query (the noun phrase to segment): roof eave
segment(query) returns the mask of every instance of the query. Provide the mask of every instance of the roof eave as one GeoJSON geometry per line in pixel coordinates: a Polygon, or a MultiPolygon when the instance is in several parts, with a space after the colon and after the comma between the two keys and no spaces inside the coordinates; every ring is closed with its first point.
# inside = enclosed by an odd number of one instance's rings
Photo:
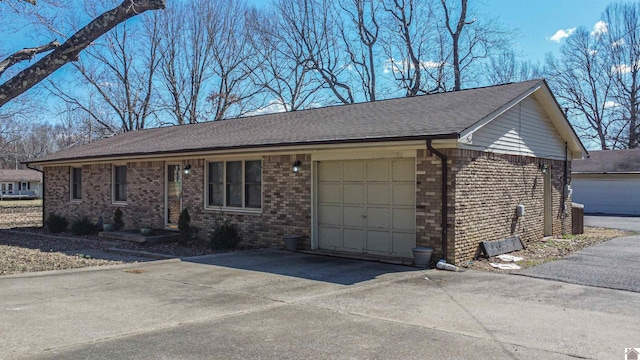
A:
{"type": "Polygon", "coordinates": [[[108,154],[93,156],[85,156],[69,158],[57,158],[39,161],[37,160],[21,162],[22,164],[38,166],[54,163],[78,162],[94,160],[100,160],[117,157],[119,158],[130,157],[146,157],[162,155],[171,155],[188,154],[202,152],[210,152],[231,150],[254,149],[266,149],[278,147],[309,146],[357,143],[367,143],[390,142],[401,141],[424,140],[430,139],[434,140],[445,139],[458,139],[460,134],[456,132],[452,133],[431,135],[419,135],[413,136],[391,137],[361,138],[353,139],[342,139],[311,141],[277,143],[253,145],[252,144],[235,146],[196,148],[190,149],[144,152],[121,153],[115,154],[108,154]]]}

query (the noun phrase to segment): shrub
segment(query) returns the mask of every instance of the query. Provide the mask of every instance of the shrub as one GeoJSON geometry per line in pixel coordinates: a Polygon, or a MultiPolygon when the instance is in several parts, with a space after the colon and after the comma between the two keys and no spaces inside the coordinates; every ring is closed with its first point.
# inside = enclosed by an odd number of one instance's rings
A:
{"type": "Polygon", "coordinates": [[[214,218],[214,223],[212,230],[209,234],[209,240],[211,248],[215,250],[228,250],[235,249],[241,240],[239,227],[229,219],[222,217],[222,214],[216,214],[214,218]]]}
{"type": "Polygon", "coordinates": [[[191,238],[193,231],[190,225],[190,221],[191,219],[188,211],[185,207],[180,214],[178,221],[178,227],[180,231],[180,243],[186,243],[191,238]]]}
{"type": "Polygon", "coordinates": [[[120,230],[124,228],[125,224],[122,218],[123,214],[120,208],[117,208],[114,213],[113,220],[114,229],[116,230],[120,230]]]}
{"type": "Polygon", "coordinates": [[[60,233],[66,231],[67,227],[69,223],[67,219],[63,216],[58,215],[53,212],[51,212],[47,218],[45,222],[48,228],[51,233],[60,233]]]}
{"type": "Polygon", "coordinates": [[[83,216],[83,217],[74,221],[71,227],[71,231],[76,235],[87,235],[92,234],[97,232],[97,226],[91,222],[87,216],[83,216]]]}

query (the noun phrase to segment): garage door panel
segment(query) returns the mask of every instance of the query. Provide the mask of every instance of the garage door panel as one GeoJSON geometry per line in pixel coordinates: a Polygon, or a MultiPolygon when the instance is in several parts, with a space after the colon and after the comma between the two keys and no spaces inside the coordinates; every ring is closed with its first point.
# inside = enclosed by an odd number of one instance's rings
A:
{"type": "Polygon", "coordinates": [[[389,253],[390,251],[390,245],[391,237],[389,231],[382,231],[368,230],[367,233],[366,246],[366,250],[374,252],[389,253]]]}
{"type": "Polygon", "coordinates": [[[363,207],[359,206],[344,206],[343,209],[343,222],[342,222],[344,226],[351,226],[364,227],[364,219],[365,211],[363,207]]]}
{"type": "Polygon", "coordinates": [[[359,184],[343,184],[343,200],[345,204],[356,204],[361,205],[365,203],[364,198],[365,190],[365,186],[363,182],[359,184]]]}
{"type": "Polygon", "coordinates": [[[318,221],[320,225],[329,225],[340,226],[342,221],[341,208],[340,206],[332,205],[319,205],[318,217],[318,221]]]}
{"type": "Polygon", "coordinates": [[[386,205],[390,204],[390,189],[388,184],[373,184],[369,183],[367,186],[367,205],[386,205]]]}
{"type": "Polygon", "coordinates": [[[392,241],[393,246],[392,253],[400,256],[411,257],[412,255],[412,249],[415,245],[416,241],[415,234],[411,233],[402,233],[394,232],[392,236],[393,236],[393,243],[392,241]]]}
{"type": "Polygon", "coordinates": [[[415,230],[415,211],[412,207],[411,209],[393,209],[392,214],[392,228],[395,230],[415,230]]]}
{"type": "Polygon", "coordinates": [[[330,181],[339,182],[341,179],[341,164],[334,162],[318,162],[318,174],[319,172],[318,178],[320,182],[326,181],[330,181]]]}
{"type": "Polygon", "coordinates": [[[413,183],[407,184],[397,183],[392,184],[392,204],[400,206],[411,206],[415,204],[415,195],[416,197],[415,187],[413,183]]]}
{"type": "Polygon", "coordinates": [[[342,247],[342,236],[341,229],[337,227],[319,226],[318,232],[319,240],[319,247],[325,249],[334,249],[342,247]]]}
{"type": "Polygon", "coordinates": [[[374,160],[367,162],[367,175],[366,180],[369,182],[387,182],[390,180],[389,167],[389,161],[383,160],[378,161],[374,160]]]}
{"type": "Polygon", "coordinates": [[[595,213],[618,214],[636,215],[640,214],[640,180],[628,179],[582,179],[574,178],[572,182],[573,192],[572,198],[574,202],[584,204],[585,208],[585,213],[595,213]]]}
{"type": "Polygon", "coordinates": [[[372,208],[367,208],[367,213],[366,222],[367,228],[384,228],[388,229],[390,225],[390,218],[391,212],[389,208],[372,208]]]}
{"type": "Polygon", "coordinates": [[[324,183],[326,184],[320,184],[319,187],[318,199],[319,203],[327,203],[340,204],[342,201],[342,188],[340,184],[324,183]]]}
{"type": "Polygon", "coordinates": [[[413,159],[408,160],[404,159],[400,160],[392,160],[392,181],[404,181],[413,182],[415,179],[415,165],[413,159]]]}
{"type": "Polygon", "coordinates": [[[343,181],[348,182],[361,182],[365,181],[364,174],[364,168],[365,164],[359,161],[357,162],[349,161],[351,162],[343,162],[343,181]]]}
{"type": "Polygon", "coordinates": [[[352,252],[364,252],[380,255],[404,257],[411,257],[411,250],[415,245],[415,159],[376,159],[375,160],[333,161],[320,162],[318,178],[318,199],[317,205],[319,247],[323,249],[352,252]],[[326,170],[331,174],[322,174],[326,170]]]}
{"type": "Polygon", "coordinates": [[[364,243],[365,231],[362,229],[357,229],[345,228],[343,231],[343,241],[342,246],[347,249],[362,251],[364,248],[364,243]]]}

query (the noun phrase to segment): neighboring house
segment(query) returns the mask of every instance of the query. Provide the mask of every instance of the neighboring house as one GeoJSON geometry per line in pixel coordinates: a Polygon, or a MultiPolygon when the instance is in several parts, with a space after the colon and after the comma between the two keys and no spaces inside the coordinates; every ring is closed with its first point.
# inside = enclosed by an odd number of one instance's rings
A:
{"type": "Polygon", "coordinates": [[[44,210],[72,217],[87,215],[92,219],[110,219],[116,207],[123,210],[127,229],[146,226],[175,229],[180,209],[188,209],[201,237],[205,236],[219,210],[241,226],[245,242],[269,246],[282,246],[284,234],[302,235],[300,246],[305,249],[409,259],[415,246],[434,247],[434,260],[443,257],[454,263],[473,259],[482,240],[498,240],[518,234],[525,242],[571,230],[570,199],[564,196],[572,159],[584,157],[586,151],[563,114],[544,79],[525,82],[446,93],[412,97],[130,132],[42,157],[29,163],[43,167],[46,181],[44,210]],[[520,203],[525,207],[525,216],[518,217],[515,210],[520,203]]]}
{"type": "Polygon", "coordinates": [[[590,151],[589,158],[575,161],[572,168],[572,176],[573,198],[575,202],[584,204],[585,213],[596,214],[594,213],[625,215],[640,215],[640,149],[630,149],[626,150],[612,150],[590,151]]]}
{"type": "Polygon", "coordinates": [[[38,198],[40,198],[42,193],[41,189],[42,177],[42,173],[34,170],[18,170],[0,169],[0,199],[38,198]]]}

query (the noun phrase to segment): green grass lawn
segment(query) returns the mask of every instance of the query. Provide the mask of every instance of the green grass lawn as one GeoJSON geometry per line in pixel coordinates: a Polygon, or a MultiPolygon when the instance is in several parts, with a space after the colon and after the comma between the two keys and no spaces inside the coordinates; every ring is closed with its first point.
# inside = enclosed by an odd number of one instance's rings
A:
{"type": "Polygon", "coordinates": [[[0,201],[0,207],[31,207],[42,206],[42,199],[24,200],[4,199],[0,201]]]}

